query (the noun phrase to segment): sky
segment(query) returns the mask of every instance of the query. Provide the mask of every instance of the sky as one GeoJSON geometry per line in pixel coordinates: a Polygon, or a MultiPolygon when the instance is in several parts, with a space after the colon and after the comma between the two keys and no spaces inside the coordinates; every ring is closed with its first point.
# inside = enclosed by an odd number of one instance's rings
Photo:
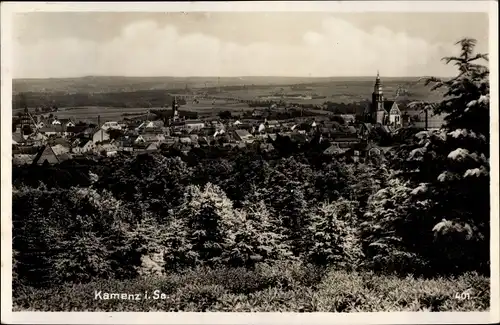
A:
{"type": "Polygon", "coordinates": [[[458,48],[454,43],[465,36],[478,39],[478,52],[488,52],[488,16],[484,13],[374,13],[256,12],[141,13],[113,12],[38,12],[15,14],[13,22],[13,78],[57,78],[95,75],[118,76],[306,76],[316,77],[373,76],[378,69],[383,76],[449,76],[455,74],[456,68],[444,64],[440,59],[444,56],[457,54],[458,48]]]}

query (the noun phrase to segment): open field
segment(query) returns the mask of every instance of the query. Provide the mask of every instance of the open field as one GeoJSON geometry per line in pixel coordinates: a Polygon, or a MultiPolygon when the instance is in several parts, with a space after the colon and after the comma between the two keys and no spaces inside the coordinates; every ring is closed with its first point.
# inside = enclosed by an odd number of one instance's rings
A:
{"type": "MultiPolygon", "coordinates": [[[[58,118],[65,119],[74,119],[78,121],[93,123],[97,123],[98,117],[100,115],[101,122],[122,120],[124,118],[130,118],[142,114],[147,114],[148,108],[126,108],[104,107],[99,107],[93,106],[91,107],[83,107],[61,108],[56,112],[44,113],[45,114],[52,114],[58,118]],[[123,114],[128,115],[129,116],[124,116],[123,114]]],[[[23,110],[17,109],[12,111],[14,116],[23,110]]]]}
{"type": "Polygon", "coordinates": [[[97,117],[100,116],[102,122],[111,121],[121,120],[125,117],[132,117],[130,116],[123,116],[123,114],[146,114],[149,109],[143,108],[124,108],[102,107],[78,107],[80,108],[67,109],[63,109],[53,113],[53,114],[59,118],[73,118],[79,121],[97,122],[97,117]]]}
{"type": "MultiPolygon", "coordinates": [[[[65,119],[72,118],[78,121],[97,122],[98,116],[100,116],[101,122],[121,120],[125,118],[131,118],[140,115],[146,115],[149,110],[164,110],[169,108],[156,107],[146,108],[137,107],[137,108],[106,107],[92,106],[85,106],[83,107],[77,107],[61,108],[56,112],[51,112],[55,117],[65,119]]],[[[247,104],[230,102],[223,100],[216,100],[214,105],[212,105],[212,100],[200,100],[200,103],[196,104],[190,102],[185,105],[181,106],[180,110],[196,112],[201,116],[215,116],[220,112],[225,111],[229,111],[237,113],[252,110],[247,104]]],[[[21,109],[17,109],[13,110],[13,116],[22,111],[21,109]]]]}
{"type": "Polygon", "coordinates": [[[250,108],[247,104],[243,103],[238,103],[233,101],[223,100],[216,100],[214,101],[206,99],[199,99],[199,103],[193,103],[189,101],[184,105],[181,106],[181,109],[184,110],[194,111],[199,113],[203,113],[212,112],[216,114],[219,112],[229,110],[229,111],[238,112],[242,111],[253,110],[253,108],[250,108]]]}
{"type": "MultiPolygon", "coordinates": [[[[292,94],[315,95],[326,98],[308,99],[291,99],[290,101],[307,104],[321,104],[327,101],[349,103],[363,101],[371,98],[371,93],[373,90],[374,78],[371,80],[349,80],[310,84],[305,85],[305,90],[294,90],[294,85],[282,86],[270,86],[265,89],[256,89],[234,90],[226,92],[222,89],[222,95],[235,97],[245,99],[255,99],[261,96],[269,96],[282,93],[284,95],[292,94]]],[[[417,84],[418,79],[391,80],[382,80],[384,89],[384,94],[388,100],[395,100],[398,87],[408,90],[408,95],[402,95],[398,98],[404,100],[439,100],[442,95],[438,93],[433,93],[421,83],[417,84]]]]}
{"type": "MultiPolygon", "coordinates": [[[[85,121],[91,123],[96,123],[99,115],[101,122],[122,120],[125,118],[132,118],[141,115],[147,115],[149,110],[165,110],[166,108],[155,107],[151,108],[128,108],[100,107],[94,106],[90,107],[61,108],[56,112],[51,113],[58,118],[67,119],[71,118],[80,121],[85,121]]],[[[214,117],[223,111],[229,111],[236,114],[257,109],[264,109],[264,107],[249,107],[245,104],[227,102],[223,100],[217,100],[214,106],[211,100],[201,100],[199,104],[189,103],[180,107],[181,111],[189,111],[196,112],[201,117],[214,117]]],[[[307,111],[320,115],[325,115],[332,114],[331,112],[322,110],[307,109],[307,111]]],[[[16,110],[15,113],[19,112],[21,110],[16,110]]],[[[151,113],[151,117],[156,116],[151,113]]]]}

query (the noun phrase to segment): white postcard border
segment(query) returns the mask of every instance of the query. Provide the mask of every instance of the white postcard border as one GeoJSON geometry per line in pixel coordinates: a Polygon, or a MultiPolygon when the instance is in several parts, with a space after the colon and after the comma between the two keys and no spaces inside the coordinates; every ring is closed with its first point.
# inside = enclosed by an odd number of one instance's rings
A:
{"type": "Polygon", "coordinates": [[[73,3],[13,2],[1,4],[1,177],[1,274],[2,322],[14,324],[18,323],[61,324],[69,323],[80,324],[132,324],[136,323],[155,324],[163,323],[176,324],[297,324],[301,323],[316,324],[346,323],[353,324],[374,324],[487,323],[500,322],[499,304],[499,241],[498,138],[498,3],[494,1],[339,1],[325,2],[321,1],[301,2],[252,2],[187,2],[165,3],[138,2],[130,3],[73,3]],[[11,271],[12,248],[11,227],[12,206],[11,201],[11,118],[12,77],[10,69],[13,58],[9,50],[11,30],[11,18],[13,13],[35,11],[100,11],[104,12],[131,11],[165,11],[178,12],[201,11],[268,11],[289,11],[376,12],[488,12],[490,19],[490,43],[491,125],[491,236],[491,310],[487,312],[453,312],[431,313],[422,312],[336,313],[132,313],[54,312],[50,313],[38,312],[12,312],[11,271]]]}

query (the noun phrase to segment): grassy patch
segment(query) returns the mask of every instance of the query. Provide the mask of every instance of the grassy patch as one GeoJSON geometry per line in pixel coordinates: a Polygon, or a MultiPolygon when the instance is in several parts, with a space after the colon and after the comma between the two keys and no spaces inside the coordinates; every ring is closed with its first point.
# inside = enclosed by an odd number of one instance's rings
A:
{"type": "Polygon", "coordinates": [[[489,307],[489,279],[473,273],[468,273],[455,278],[417,279],[411,277],[381,276],[366,272],[361,273],[331,270],[324,270],[298,264],[283,264],[274,266],[259,265],[255,270],[237,269],[199,269],[180,274],[173,274],[161,277],[136,279],[123,281],[117,280],[100,280],[85,284],[71,285],[42,290],[25,287],[14,292],[14,311],[25,311],[185,311],[268,312],[272,311],[293,312],[354,312],[391,311],[486,311],[489,307]],[[141,299],[135,300],[136,296],[128,296],[129,299],[105,299],[104,293],[116,293],[139,294],[141,299]],[[469,292],[470,299],[455,299],[456,293],[469,292]]]}

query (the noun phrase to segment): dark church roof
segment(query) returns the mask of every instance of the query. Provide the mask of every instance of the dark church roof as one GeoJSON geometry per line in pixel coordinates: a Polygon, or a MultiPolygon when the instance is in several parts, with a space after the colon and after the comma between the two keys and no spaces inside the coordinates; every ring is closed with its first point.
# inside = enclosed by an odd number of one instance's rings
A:
{"type": "Polygon", "coordinates": [[[384,101],[384,108],[388,113],[392,107],[394,103],[394,101],[384,101]]]}
{"type": "Polygon", "coordinates": [[[40,150],[36,156],[33,161],[33,164],[37,164],[39,165],[43,164],[46,160],[49,164],[54,164],[59,162],[58,158],[52,149],[49,145],[44,145],[40,150]]]}

